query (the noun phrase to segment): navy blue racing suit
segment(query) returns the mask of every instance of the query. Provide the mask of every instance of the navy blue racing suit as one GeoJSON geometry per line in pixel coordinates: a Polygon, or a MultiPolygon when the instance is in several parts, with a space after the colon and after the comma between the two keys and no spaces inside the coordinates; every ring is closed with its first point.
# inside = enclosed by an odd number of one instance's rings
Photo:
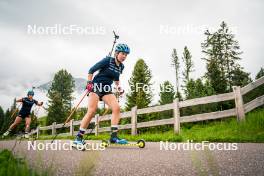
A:
{"type": "Polygon", "coordinates": [[[23,99],[22,97],[22,107],[20,111],[19,110],[19,114],[18,116],[22,118],[30,117],[29,114],[30,116],[31,109],[34,104],[36,104],[37,106],[38,103],[39,102],[33,99],[31,101],[28,97],[24,97],[23,99]]]}
{"type": "Polygon", "coordinates": [[[108,94],[112,94],[112,91],[111,86],[114,80],[115,81],[119,81],[120,74],[122,74],[124,67],[124,66],[121,62],[118,67],[115,61],[115,58],[107,56],[103,59],[90,68],[88,73],[91,74],[99,70],[99,73],[95,75],[92,81],[94,85],[93,92],[97,94],[101,101],[103,96],[108,94]]]}

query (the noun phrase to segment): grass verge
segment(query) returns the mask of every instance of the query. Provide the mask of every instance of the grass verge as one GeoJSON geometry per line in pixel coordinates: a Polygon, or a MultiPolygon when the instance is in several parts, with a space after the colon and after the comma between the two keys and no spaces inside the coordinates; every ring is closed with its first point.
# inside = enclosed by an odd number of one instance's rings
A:
{"type": "Polygon", "coordinates": [[[44,171],[38,172],[30,168],[26,162],[25,159],[16,157],[13,155],[11,151],[5,149],[0,152],[0,175],[11,176],[40,176],[38,175],[44,176],[49,175],[48,172],[44,171]]]}
{"type": "MultiPolygon", "coordinates": [[[[232,117],[220,120],[213,121],[194,123],[190,125],[182,125],[180,135],[175,135],[172,129],[164,132],[156,131],[150,131],[134,136],[120,132],[119,136],[126,139],[130,141],[136,141],[140,139],[144,139],[146,141],[158,142],[160,141],[183,142],[189,140],[193,140],[193,142],[209,141],[212,142],[257,142],[264,143],[264,109],[258,109],[247,114],[245,121],[237,122],[236,118],[232,117]]],[[[109,139],[109,133],[102,133],[98,136],[90,135],[85,137],[89,140],[105,140],[109,139]]],[[[53,138],[52,136],[40,136],[40,140],[49,140],[53,138]]],[[[69,136],[58,136],[57,139],[72,139],[75,137],[69,136]]]]}

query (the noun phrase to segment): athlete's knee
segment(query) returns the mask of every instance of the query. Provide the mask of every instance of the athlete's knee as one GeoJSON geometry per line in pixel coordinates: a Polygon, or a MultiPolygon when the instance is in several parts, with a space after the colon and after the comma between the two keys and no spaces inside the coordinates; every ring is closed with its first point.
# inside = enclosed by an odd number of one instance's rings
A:
{"type": "Polygon", "coordinates": [[[20,121],[15,121],[12,125],[16,126],[20,124],[20,121]]]}
{"type": "Polygon", "coordinates": [[[112,112],[115,113],[120,113],[120,106],[118,105],[116,105],[112,107],[112,112]]]}
{"type": "Polygon", "coordinates": [[[10,127],[10,128],[14,128],[19,124],[15,122],[11,124],[10,127]]]}
{"type": "Polygon", "coordinates": [[[97,108],[95,107],[91,108],[89,108],[87,112],[87,115],[94,115],[96,112],[97,108]]]}

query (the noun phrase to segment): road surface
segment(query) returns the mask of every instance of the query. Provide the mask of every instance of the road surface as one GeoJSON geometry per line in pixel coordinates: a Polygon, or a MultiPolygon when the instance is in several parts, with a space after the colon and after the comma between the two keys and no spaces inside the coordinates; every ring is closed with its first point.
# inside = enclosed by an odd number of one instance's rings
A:
{"type": "MultiPolygon", "coordinates": [[[[210,175],[264,175],[264,144],[254,143],[241,143],[237,144],[237,150],[210,150],[206,148],[203,150],[175,150],[175,148],[169,148],[172,150],[160,150],[160,142],[147,142],[145,148],[141,149],[134,147],[110,147],[103,150],[77,151],[76,149],[70,150],[52,150],[49,148],[41,150],[43,146],[50,143],[50,141],[37,141],[36,146],[41,143],[40,147],[35,150],[31,147],[28,151],[29,141],[23,141],[15,146],[14,153],[19,156],[26,157],[31,166],[42,169],[46,169],[50,174],[59,175],[125,175],[210,175]]],[[[0,141],[0,149],[7,148],[11,150],[15,143],[14,140],[10,141],[0,141]]],[[[61,145],[64,144],[69,144],[69,140],[57,140],[56,142],[61,145]]],[[[94,149],[99,149],[99,141],[89,141],[95,146],[94,149]]],[[[173,143],[174,146],[181,143],[173,143]]]]}

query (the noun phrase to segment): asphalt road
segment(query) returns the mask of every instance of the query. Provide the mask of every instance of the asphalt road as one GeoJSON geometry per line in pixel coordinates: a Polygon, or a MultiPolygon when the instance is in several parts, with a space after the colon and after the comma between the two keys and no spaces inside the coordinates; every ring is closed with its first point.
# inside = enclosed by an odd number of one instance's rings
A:
{"type": "MultiPolygon", "coordinates": [[[[64,150],[60,149],[56,150],[52,150],[49,148],[42,150],[45,145],[50,143],[50,141],[38,141],[36,144],[38,150],[28,149],[28,141],[23,141],[15,146],[14,153],[19,156],[25,157],[33,168],[48,170],[49,175],[115,175],[191,175],[260,175],[264,176],[264,144],[254,143],[241,143],[237,144],[237,150],[211,150],[207,147],[202,150],[185,150],[182,148],[174,150],[176,145],[183,145],[183,143],[170,143],[172,147],[171,150],[160,150],[160,142],[147,142],[146,147],[142,149],[135,147],[109,147],[104,150],[93,150],[79,151],[75,149],[71,150],[64,150]]],[[[12,149],[16,141],[0,141],[0,149],[7,148],[12,149]]],[[[94,149],[104,149],[98,145],[100,145],[99,141],[90,141],[90,144],[93,144],[94,149]]],[[[65,140],[58,140],[59,146],[69,144],[69,141],[65,140]]],[[[228,146],[232,144],[227,143],[223,144],[228,146]]]]}

